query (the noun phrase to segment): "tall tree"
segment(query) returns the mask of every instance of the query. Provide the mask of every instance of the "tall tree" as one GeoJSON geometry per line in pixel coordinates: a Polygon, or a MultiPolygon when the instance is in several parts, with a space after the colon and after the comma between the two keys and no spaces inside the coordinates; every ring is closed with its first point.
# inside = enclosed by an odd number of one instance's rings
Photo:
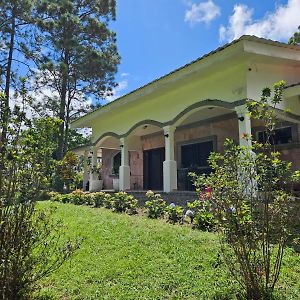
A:
{"type": "Polygon", "coordinates": [[[26,56],[27,48],[25,45],[25,40],[28,44],[32,33],[31,27],[33,19],[32,16],[34,1],[28,0],[0,0],[0,80],[0,89],[4,91],[4,97],[0,103],[0,174],[0,182],[4,172],[4,157],[6,152],[5,148],[7,137],[10,101],[12,90],[17,90],[17,84],[18,80],[16,75],[18,66],[21,64],[27,68],[28,65],[21,60],[26,56]]]}
{"type": "Polygon", "coordinates": [[[110,22],[115,19],[115,0],[44,0],[39,8],[39,16],[38,25],[44,37],[43,43],[44,51],[41,56],[34,57],[39,70],[36,74],[37,83],[50,89],[51,93],[48,102],[57,115],[63,122],[60,127],[58,143],[57,159],[62,159],[67,149],[67,143],[69,132],[69,123],[73,116],[73,112],[82,109],[82,103],[86,103],[86,99],[90,94],[101,98],[110,93],[115,85],[114,78],[119,60],[116,44],[116,34],[109,29],[110,22]]]}

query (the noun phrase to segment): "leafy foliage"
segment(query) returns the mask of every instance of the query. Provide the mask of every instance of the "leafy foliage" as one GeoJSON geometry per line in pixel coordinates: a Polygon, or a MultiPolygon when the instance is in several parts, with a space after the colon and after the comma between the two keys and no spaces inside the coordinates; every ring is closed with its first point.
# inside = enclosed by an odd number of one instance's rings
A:
{"type": "MultiPolygon", "coordinates": [[[[53,138],[57,132],[59,120],[51,118],[41,119],[31,122],[27,119],[24,111],[16,105],[13,111],[9,111],[8,118],[1,118],[1,125],[5,123],[6,133],[5,139],[2,143],[0,161],[1,168],[0,185],[0,289],[1,299],[28,299],[38,280],[54,271],[78,248],[79,244],[68,241],[61,241],[63,234],[59,225],[52,222],[51,213],[35,210],[36,202],[39,198],[41,190],[47,188],[51,180],[53,166],[51,162],[55,145],[53,138]]],[[[6,101],[6,96],[0,93],[0,101],[6,101]]]]}
{"type": "Polygon", "coordinates": [[[166,206],[166,203],[162,198],[160,194],[154,194],[154,192],[149,190],[146,194],[149,200],[145,202],[145,206],[147,209],[147,213],[149,218],[158,218],[164,215],[166,206]]]}
{"type": "Polygon", "coordinates": [[[129,195],[125,192],[121,192],[115,193],[113,197],[112,205],[112,209],[117,212],[127,212],[131,214],[132,214],[136,213],[137,205],[138,202],[133,196],[129,195]]]}
{"type": "Polygon", "coordinates": [[[60,177],[63,183],[65,184],[68,191],[70,190],[70,186],[75,180],[76,173],[75,168],[78,164],[78,160],[76,156],[73,152],[69,151],[65,154],[65,155],[62,161],[58,162],[58,168],[60,177]]]}
{"type": "Polygon", "coordinates": [[[298,28],[298,31],[294,33],[294,34],[289,40],[289,44],[291,44],[295,45],[300,44],[300,25],[298,28]]]}
{"type": "MultiPolygon", "coordinates": [[[[190,217],[192,222],[195,226],[197,228],[201,230],[205,230],[209,231],[213,230],[216,224],[215,223],[215,218],[211,211],[211,203],[210,201],[201,199],[202,200],[195,200],[195,201],[191,203],[187,203],[188,208],[192,213],[190,217]]],[[[203,196],[206,198],[207,196],[208,195],[203,196]]]]}
{"type": "Polygon", "coordinates": [[[0,268],[0,294],[2,299],[28,299],[39,280],[50,274],[61,266],[74,252],[80,246],[80,241],[61,241],[63,230],[61,223],[53,221],[52,216],[52,210],[47,211],[43,210],[36,210],[34,202],[27,202],[18,204],[1,206],[0,211],[0,255],[1,259],[0,268]]]}
{"type": "Polygon", "coordinates": [[[277,104],[280,103],[284,86],[284,82],[275,83],[273,94],[270,88],[264,88],[260,101],[250,101],[247,105],[251,117],[264,123],[266,131],[266,143],[258,143],[247,136],[243,137],[252,141],[252,146],[246,147],[236,145],[232,140],[226,140],[224,153],[213,153],[208,160],[214,172],[207,176],[194,176],[194,181],[198,190],[208,186],[212,189],[209,197],[204,195],[205,200],[210,201],[210,210],[217,222],[217,228],[221,238],[223,254],[230,271],[246,292],[247,299],[257,300],[262,299],[271,299],[280,273],[284,251],[288,240],[291,228],[290,219],[294,198],[291,193],[292,185],[299,173],[293,173],[291,169],[291,163],[280,160],[280,154],[274,149],[272,138],[277,119],[275,109],[277,104]]]}
{"type": "Polygon", "coordinates": [[[183,220],[183,212],[184,210],[182,206],[177,205],[173,203],[172,203],[166,207],[165,210],[166,213],[168,218],[168,221],[173,224],[180,222],[183,220]]]}

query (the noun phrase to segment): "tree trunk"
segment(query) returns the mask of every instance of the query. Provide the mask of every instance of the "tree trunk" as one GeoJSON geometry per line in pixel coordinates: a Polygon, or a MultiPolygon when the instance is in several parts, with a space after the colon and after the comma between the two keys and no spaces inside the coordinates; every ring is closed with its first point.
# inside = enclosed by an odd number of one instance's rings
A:
{"type": "Polygon", "coordinates": [[[66,148],[65,141],[65,136],[66,116],[66,108],[67,92],[68,78],[68,74],[69,54],[67,50],[66,50],[64,59],[64,63],[66,67],[66,70],[63,70],[62,75],[61,97],[60,102],[59,118],[63,121],[61,125],[60,126],[58,144],[58,152],[57,159],[60,160],[62,159],[65,153],[66,148]]]}
{"type": "Polygon", "coordinates": [[[6,153],[7,133],[9,117],[9,99],[10,95],[11,75],[12,63],[14,48],[15,37],[16,23],[16,7],[14,6],[12,10],[11,27],[10,38],[9,51],[7,60],[7,64],[5,74],[5,90],[4,92],[5,96],[3,102],[1,103],[2,115],[1,123],[2,127],[0,145],[1,154],[0,159],[0,195],[2,194],[3,184],[3,179],[5,166],[4,161],[6,153]]]}

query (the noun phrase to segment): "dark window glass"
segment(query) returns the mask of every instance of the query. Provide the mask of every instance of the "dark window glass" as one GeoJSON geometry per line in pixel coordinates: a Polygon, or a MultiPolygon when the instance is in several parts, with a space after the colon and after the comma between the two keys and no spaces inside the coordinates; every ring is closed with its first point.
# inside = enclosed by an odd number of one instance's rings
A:
{"type": "MultiPolygon", "coordinates": [[[[270,142],[272,145],[276,145],[290,143],[292,142],[292,127],[283,127],[285,128],[280,128],[275,130],[274,134],[270,137],[270,142]]],[[[265,130],[260,132],[258,132],[258,141],[262,143],[266,142],[267,138],[265,130]]]]}
{"type": "Polygon", "coordinates": [[[121,165],[121,152],[117,153],[113,158],[113,174],[114,174],[118,175],[119,173],[119,168],[121,165]]]}
{"type": "Polygon", "coordinates": [[[197,143],[188,145],[184,145],[181,147],[182,163],[182,167],[185,168],[202,167],[206,167],[209,165],[208,164],[207,160],[210,154],[213,150],[213,144],[212,140],[207,142],[197,143]]]}

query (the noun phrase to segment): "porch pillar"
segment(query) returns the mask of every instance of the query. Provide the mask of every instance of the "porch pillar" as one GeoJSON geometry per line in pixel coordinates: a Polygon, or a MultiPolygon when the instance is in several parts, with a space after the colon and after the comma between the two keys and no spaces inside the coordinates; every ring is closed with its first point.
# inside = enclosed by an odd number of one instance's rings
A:
{"type": "Polygon", "coordinates": [[[121,165],[119,168],[119,187],[121,191],[124,191],[130,189],[130,172],[129,159],[128,144],[128,140],[126,137],[120,139],[121,155],[121,165]]]}
{"type": "Polygon", "coordinates": [[[88,190],[86,188],[88,180],[89,181],[88,164],[88,150],[86,150],[84,151],[83,162],[83,191],[84,191],[88,190]]]}
{"type": "Polygon", "coordinates": [[[238,116],[239,136],[239,142],[240,146],[244,146],[247,147],[251,146],[251,121],[248,110],[246,106],[247,105],[242,105],[235,108],[236,112],[238,116]],[[247,137],[249,138],[244,138],[247,137]]]}
{"type": "MultiPolygon", "coordinates": [[[[250,147],[252,146],[251,137],[251,120],[249,114],[249,112],[246,106],[247,105],[243,105],[235,108],[236,111],[238,116],[239,132],[239,145],[242,146],[246,147],[250,147]]],[[[239,179],[244,189],[245,194],[252,195],[256,195],[257,191],[257,185],[256,181],[252,178],[250,178],[248,173],[244,171],[246,170],[241,169],[240,172],[240,177],[239,179]]],[[[256,154],[250,149],[249,154],[253,157],[251,158],[255,159],[256,154]]]]}
{"type": "Polygon", "coordinates": [[[177,190],[177,163],[174,158],[174,134],[176,127],[174,126],[166,126],[162,129],[164,130],[165,142],[165,160],[163,163],[163,182],[164,192],[170,192],[174,190],[177,190]]]}

